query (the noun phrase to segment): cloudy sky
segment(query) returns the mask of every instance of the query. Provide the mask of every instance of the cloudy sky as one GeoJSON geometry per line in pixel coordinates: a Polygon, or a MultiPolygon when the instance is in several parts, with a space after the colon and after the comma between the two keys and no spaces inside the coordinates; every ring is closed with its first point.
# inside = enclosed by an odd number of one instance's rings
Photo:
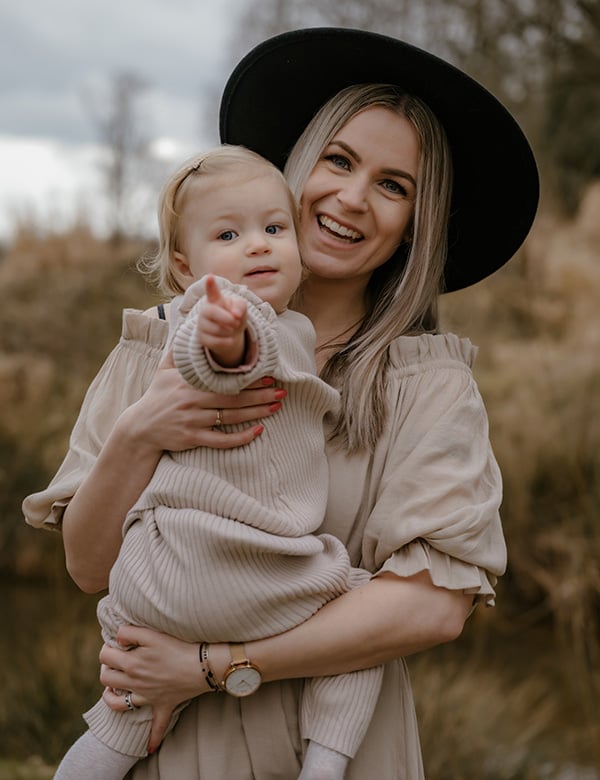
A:
{"type": "Polygon", "coordinates": [[[91,96],[99,97],[111,76],[120,72],[135,72],[150,85],[144,94],[143,109],[148,137],[160,139],[156,146],[158,154],[178,159],[217,141],[216,101],[230,68],[231,42],[244,0],[22,0],[16,3],[0,0],[0,240],[9,235],[16,218],[32,216],[39,222],[59,224],[71,218],[75,203],[91,209],[98,186],[98,154],[96,130],[89,104],[91,96]]]}

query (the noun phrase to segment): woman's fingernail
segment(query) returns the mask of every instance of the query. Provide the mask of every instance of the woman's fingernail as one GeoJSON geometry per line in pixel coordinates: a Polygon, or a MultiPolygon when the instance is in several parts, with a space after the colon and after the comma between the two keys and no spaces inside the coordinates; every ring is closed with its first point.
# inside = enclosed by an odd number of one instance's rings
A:
{"type": "Polygon", "coordinates": [[[264,431],[264,426],[262,425],[258,425],[253,431],[253,433],[255,437],[259,435],[264,431]]]}
{"type": "Polygon", "coordinates": [[[272,386],[275,382],[275,381],[273,377],[265,377],[261,379],[261,383],[265,386],[272,386]]]}
{"type": "Polygon", "coordinates": [[[281,402],[275,402],[271,404],[268,406],[270,412],[275,412],[279,410],[282,406],[281,402]]]}
{"type": "Polygon", "coordinates": [[[276,400],[279,400],[285,398],[288,394],[286,390],[282,389],[279,389],[275,391],[274,396],[276,400]]]}
{"type": "Polygon", "coordinates": [[[152,755],[156,752],[156,748],[152,747],[150,748],[148,748],[148,752],[151,756],[152,755]]]}

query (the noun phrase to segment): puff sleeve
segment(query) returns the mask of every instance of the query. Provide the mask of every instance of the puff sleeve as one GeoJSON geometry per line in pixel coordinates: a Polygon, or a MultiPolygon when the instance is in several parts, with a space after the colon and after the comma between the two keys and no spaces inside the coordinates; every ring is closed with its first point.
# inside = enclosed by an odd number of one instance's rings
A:
{"type": "Polygon", "coordinates": [[[68,454],[47,489],[24,498],[22,508],[27,522],[32,526],[59,529],[64,510],[80,485],[91,469],[118,416],[121,412],[140,398],[148,387],[160,360],[168,330],[166,322],[146,316],[140,311],[128,309],[123,312],[122,334],[120,340],[107,359],[87,391],[77,420],[71,434],[68,454]]]}
{"type": "Polygon", "coordinates": [[[427,568],[434,584],[452,589],[462,589],[491,604],[497,578],[505,571],[506,551],[499,515],[502,492],[501,476],[490,444],[487,413],[470,368],[475,353],[469,342],[450,337],[422,337],[419,350],[429,350],[431,359],[421,359],[408,367],[396,358],[390,391],[395,397],[386,455],[377,489],[376,501],[367,524],[363,540],[363,553],[377,571],[390,571],[405,577],[427,568]]]}
{"type": "Polygon", "coordinates": [[[324,531],[337,535],[346,545],[354,565],[368,569],[375,575],[388,571],[405,578],[428,569],[434,585],[473,594],[474,600],[493,604],[495,583],[506,567],[506,551],[499,514],[502,492],[501,476],[490,445],[487,414],[471,370],[476,351],[469,341],[450,335],[425,335],[400,337],[391,345],[387,389],[387,420],[374,452],[347,453],[329,443],[330,491],[324,531]]]}

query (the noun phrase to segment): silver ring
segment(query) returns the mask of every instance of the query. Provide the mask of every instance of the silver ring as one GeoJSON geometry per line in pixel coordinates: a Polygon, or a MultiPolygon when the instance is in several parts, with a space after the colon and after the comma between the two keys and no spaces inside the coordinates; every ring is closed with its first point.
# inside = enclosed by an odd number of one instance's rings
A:
{"type": "Polygon", "coordinates": [[[217,415],[216,420],[213,426],[215,428],[216,428],[220,427],[223,423],[223,409],[217,409],[217,415]]]}
{"type": "Polygon", "coordinates": [[[124,697],[128,710],[132,711],[138,708],[132,701],[132,692],[128,692],[124,697]]]}

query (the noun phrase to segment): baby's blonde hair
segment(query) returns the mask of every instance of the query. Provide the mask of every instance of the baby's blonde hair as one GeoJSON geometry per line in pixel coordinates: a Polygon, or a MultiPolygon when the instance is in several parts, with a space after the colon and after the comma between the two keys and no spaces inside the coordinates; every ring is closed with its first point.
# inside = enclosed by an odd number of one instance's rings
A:
{"type": "Polygon", "coordinates": [[[186,161],[166,182],[160,195],[158,209],[159,233],[159,244],[156,253],[144,257],[138,267],[157,287],[159,291],[170,297],[184,292],[180,283],[174,259],[174,253],[180,250],[180,221],[185,205],[192,194],[199,195],[199,183],[213,182],[217,177],[243,181],[260,176],[271,175],[282,184],[288,196],[290,209],[297,234],[299,217],[298,206],[281,171],[266,159],[245,147],[232,145],[223,145],[186,161]]]}

